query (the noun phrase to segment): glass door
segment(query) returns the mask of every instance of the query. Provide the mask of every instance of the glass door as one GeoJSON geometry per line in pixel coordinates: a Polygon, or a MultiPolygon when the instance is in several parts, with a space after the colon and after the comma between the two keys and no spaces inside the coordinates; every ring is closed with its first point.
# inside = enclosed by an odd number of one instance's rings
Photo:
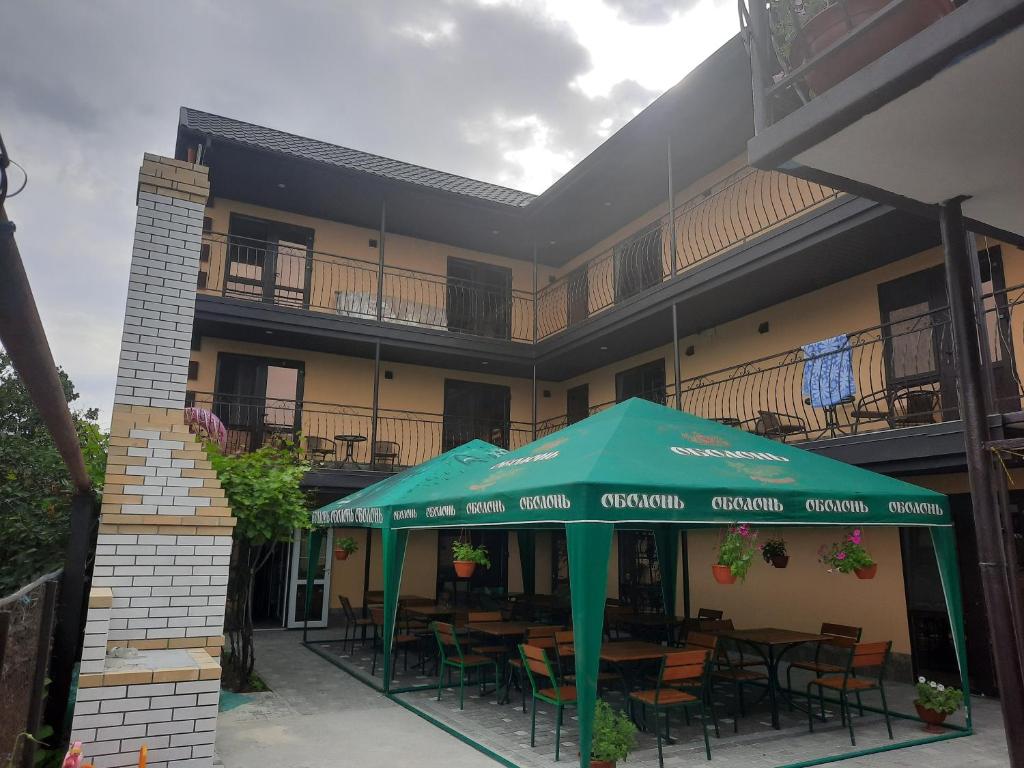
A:
{"type": "MultiPolygon", "coordinates": [[[[304,530],[296,530],[292,544],[289,609],[287,627],[292,628],[301,628],[304,624],[307,581],[309,569],[309,537],[312,531],[304,530]]],[[[327,626],[329,609],[333,535],[333,529],[328,529],[320,550],[319,556],[313,568],[312,598],[308,626],[312,628],[322,628],[327,626]]]]}

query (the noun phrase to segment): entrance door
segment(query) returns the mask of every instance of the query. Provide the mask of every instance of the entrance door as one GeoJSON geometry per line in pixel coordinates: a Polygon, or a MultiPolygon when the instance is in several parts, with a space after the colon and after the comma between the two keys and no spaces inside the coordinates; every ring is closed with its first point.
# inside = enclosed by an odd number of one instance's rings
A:
{"type": "Polygon", "coordinates": [[[589,413],[589,388],[587,384],[583,384],[569,389],[566,393],[566,402],[567,424],[572,424],[588,417],[589,413]]]}
{"type": "Polygon", "coordinates": [[[294,440],[301,428],[301,406],[304,366],[303,362],[271,359],[222,353],[218,357],[218,362],[213,409],[228,430],[228,451],[253,451],[276,439],[294,440]]]}
{"type": "MultiPolygon", "coordinates": [[[[309,568],[309,538],[313,531],[298,529],[293,536],[291,560],[290,595],[287,627],[296,628],[304,626],[307,580],[309,568]]],[[[321,545],[319,556],[315,564],[311,604],[308,627],[327,627],[330,593],[333,533],[333,529],[328,529],[321,545]]]]}
{"type": "Polygon", "coordinates": [[[958,418],[954,352],[945,286],[944,268],[940,266],[922,271],[879,285],[878,292],[881,317],[885,368],[885,394],[905,412],[900,415],[901,424],[922,424],[958,418]]]}
{"type": "Polygon", "coordinates": [[[480,262],[449,257],[447,261],[447,324],[450,331],[509,340],[512,309],[512,277],[510,269],[480,262]]]}
{"type": "Polygon", "coordinates": [[[646,364],[622,371],[616,374],[616,402],[622,402],[632,397],[637,397],[664,405],[666,399],[665,386],[665,363],[663,358],[646,364]]]}
{"type": "Polygon", "coordinates": [[[442,451],[446,451],[474,439],[480,439],[506,449],[509,445],[510,419],[510,388],[505,386],[445,379],[442,451]]]}
{"type": "Polygon", "coordinates": [[[309,306],[309,277],[312,264],[313,230],[306,228],[233,214],[230,219],[228,257],[224,287],[224,295],[260,300],[281,305],[305,308],[309,306]]]}

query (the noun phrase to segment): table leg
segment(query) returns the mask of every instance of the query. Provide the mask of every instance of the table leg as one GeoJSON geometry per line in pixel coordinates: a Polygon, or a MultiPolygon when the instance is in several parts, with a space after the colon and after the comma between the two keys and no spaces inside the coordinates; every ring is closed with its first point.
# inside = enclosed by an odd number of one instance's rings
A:
{"type": "Polygon", "coordinates": [[[768,652],[768,685],[769,697],[772,719],[772,726],[776,731],[781,729],[778,710],[777,693],[777,670],[778,660],[775,655],[774,648],[769,645],[768,652]]]}

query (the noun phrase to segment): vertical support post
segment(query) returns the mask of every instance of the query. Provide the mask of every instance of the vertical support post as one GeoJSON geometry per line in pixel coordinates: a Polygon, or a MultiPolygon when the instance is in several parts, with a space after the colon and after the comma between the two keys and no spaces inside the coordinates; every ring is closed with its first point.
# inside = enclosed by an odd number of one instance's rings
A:
{"type": "Polygon", "coordinates": [[[324,529],[313,529],[309,536],[307,555],[307,567],[303,619],[303,644],[308,641],[308,625],[312,604],[313,589],[317,563],[319,559],[320,551],[325,536],[324,529]]]}
{"type": "Polygon", "coordinates": [[[371,470],[373,467],[374,455],[378,432],[379,404],[380,368],[380,340],[376,339],[375,345],[373,388],[371,424],[371,434],[368,458],[371,470]]]}
{"type": "Polygon", "coordinates": [[[765,92],[766,79],[765,64],[767,60],[770,32],[767,5],[763,0],[749,0],[749,26],[747,30],[747,46],[750,59],[754,126],[755,134],[762,132],[770,123],[770,111],[765,92]]]}
{"type": "Polygon", "coordinates": [[[70,531],[65,553],[65,562],[58,595],[57,626],[54,636],[49,676],[51,680],[46,703],[46,722],[53,727],[60,743],[71,727],[67,717],[68,704],[75,661],[80,658],[87,559],[93,534],[93,524],[95,516],[95,501],[91,493],[79,491],[72,499],[70,518],[70,531]]]}
{"type": "Polygon", "coordinates": [[[516,531],[520,562],[522,572],[523,592],[528,595],[534,595],[536,590],[536,531],[527,529],[520,529],[516,531]]]}
{"type": "Polygon", "coordinates": [[[368,616],[367,599],[367,594],[369,590],[369,577],[372,551],[373,533],[373,528],[366,528],[366,541],[363,579],[362,602],[361,610],[363,619],[368,616]]]}
{"type": "Polygon", "coordinates": [[[408,535],[408,531],[404,530],[393,531],[389,526],[381,528],[382,546],[384,601],[384,622],[382,643],[384,684],[383,689],[385,693],[390,691],[392,679],[392,649],[401,581],[408,535]]]}
{"type": "Polygon", "coordinates": [[[1015,768],[1024,768],[1024,730],[1016,726],[1024,720],[1024,678],[1014,624],[1014,586],[1002,527],[1003,519],[994,490],[993,464],[985,446],[989,433],[985,409],[979,334],[974,309],[967,236],[961,208],[962,199],[956,198],[940,205],[940,226],[944,246],[947,283],[954,343],[957,359],[957,380],[961,416],[964,423],[965,451],[973,508],[980,575],[986,607],[990,637],[1011,766],[1015,768]]]}
{"type": "Polygon", "coordinates": [[[574,643],[581,768],[590,768],[590,748],[593,732],[593,717],[597,696],[597,679],[600,663],[600,651],[603,633],[608,562],[610,557],[613,525],[609,523],[568,523],[566,529],[571,602],[574,631],[574,643]]]}
{"type": "Polygon", "coordinates": [[[537,440],[537,435],[538,408],[537,401],[537,376],[536,363],[534,363],[532,369],[532,419],[531,440],[537,440]]]}
{"type": "Polygon", "coordinates": [[[382,200],[381,205],[380,224],[378,240],[378,273],[376,297],[376,316],[379,323],[382,319],[382,312],[385,248],[386,222],[386,200],[382,200]]]}
{"type": "Polygon", "coordinates": [[[676,587],[678,570],[679,546],[679,537],[675,525],[667,524],[660,524],[654,527],[654,533],[659,565],[664,612],[668,616],[674,617],[676,613],[676,587]]]}
{"type": "MultiPolygon", "coordinates": [[[[534,241],[532,256],[533,330],[532,334],[533,344],[537,343],[538,327],[538,279],[537,246],[534,241]]],[[[531,440],[537,440],[537,422],[538,418],[537,397],[537,374],[536,365],[534,361],[532,372],[532,421],[531,440]]]]}
{"type": "Polygon", "coordinates": [[[682,410],[681,395],[681,365],[679,349],[677,303],[673,302],[672,307],[672,325],[673,347],[675,406],[675,410],[682,410]]]}
{"type": "Polygon", "coordinates": [[[691,601],[689,571],[689,551],[688,532],[684,529],[680,531],[680,542],[682,562],[683,609],[685,618],[691,618],[691,601]]]}
{"type": "MultiPolygon", "coordinates": [[[[673,278],[677,275],[678,267],[678,247],[675,224],[674,188],[673,171],[673,157],[671,135],[668,136],[667,143],[667,164],[668,206],[669,218],[668,225],[670,244],[671,274],[673,278]]],[[[680,389],[681,369],[679,350],[678,327],[678,314],[677,303],[673,302],[672,307],[673,368],[674,372],[675,408],[681,411],[681,393],[680,389]]]]}

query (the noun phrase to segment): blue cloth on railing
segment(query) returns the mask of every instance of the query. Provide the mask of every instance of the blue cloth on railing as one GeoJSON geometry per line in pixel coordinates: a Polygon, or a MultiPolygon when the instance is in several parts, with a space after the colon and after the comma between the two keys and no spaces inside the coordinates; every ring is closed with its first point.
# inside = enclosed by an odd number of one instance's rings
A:
{"type": "Polygon", "coordinates": [[[856,391],[852,368],[852,352],[848,338],[844,333],[831,338],[807,344],[802,347],[805,358],[802,389],[803,394],[809,401],[811,406],[818,408],[825,408],[834,406],[853,397],[856,391]]]}

